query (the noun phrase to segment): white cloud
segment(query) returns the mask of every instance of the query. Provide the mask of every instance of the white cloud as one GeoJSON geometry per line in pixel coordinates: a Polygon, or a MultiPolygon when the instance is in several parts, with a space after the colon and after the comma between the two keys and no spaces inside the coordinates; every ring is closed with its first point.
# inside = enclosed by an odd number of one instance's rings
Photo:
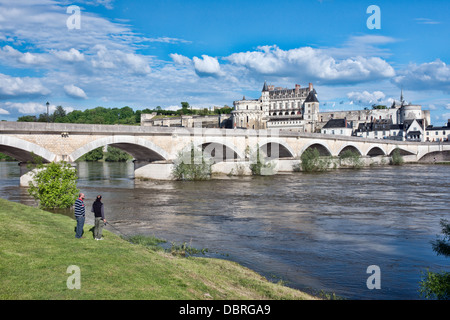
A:
{"type": "Polygon", "coordinates": [[[16,49],[8,45],[6,45],[1,49],[1,53],[4,59],[5,58],[11,58],[18,62],[22,64],[29,65],[40,65],[44,64],[48,62],[48,60],[45,56],[45,54],[40,54],[27,52],[23,53],[16,49]]]}
{"type": "Polygon", "coordinates": [[[110,50],[103,45],[97,45],[93,48],[96,50],[96,55],[91,61],[93,67],[101,69],[116,69],[120,68],[125,73],[130,73],[137,74],[141,75],[150,73],[151,69],[146,60],[144,56],[139,55],[132,53],[126,53],[120,50],[110,50]]]}
{"type": "Polygon", "coordinates": [[[207,55],[202,55],[202,58],[195,57],[193,58],[194,66],[196,73],[200,76],[215,76],[220,75],[222,74],[219,63],[217,59],[218,58],[211,57],[207,55]]]}
{"type": "MultiPolygon", "coordinates": [[[[14,109],[23,114],[31,114],[46,113],[47,111],[47,106],[43,104],[34,102],[27,102],[23,103],[19,102],[7,102],[3,104],[5,105],[4,106],[9,109],[14,109]]],[[[56,105],[49,105],[49,113],[52,113],[56,109],[56,105]]]]}
{"type": "Polygon", "coordinates": [[[397,76],[392,80],[395,84],[406,89],[417,90],[440,90],[449,93],[450,91],[450,67],[444,62],[438,59],[435,61],[418,65],[414,64],[410,64],[407,68],[398,71],[397,76]]]}
{"type": "Polygon", "coordinates": [[[76,49],[72,48],[68,51],[63,51],[65,50],[58,51],[54,50],[52,53],[61,60],[69,62],[75,62],[84,61],[85,58],[83,53],[82,53],[76,49]]]}
{"type": "Polygon", "coordinates": [[[313,80],[322,84],[333,83],[350,83],[388,78],[395,75],[394,69],[385,61],[377,57],[371,57],[367,58],[360,56],[338,60],[327,54],[326,50],[305,47],[288,50],[283,50],[275,46],[263,46],[254,51],[235,53],[226,58],[233,64],[245,66],[248,69],[263,75],[270,75],[282,77],[298,77],[300,74],[305,81],[309,81],[313,80]]]}
{"type": "Polygon", "coordinates": [[[363,106],[369,106],[375,104],[383,104],[385,101],[386,96],[383,92],[379,91],[375,91],[371,93],[367,91],[362,91],[364,92],[351,92],[347,94],[347,98],[352,102],[355,104],[363,106]]]}
{"type": "Polygon", "coordinates": [[[83,89],[80,88],[72,84],[70,85],[65,85],[64,88],[65,93],[69,96],[73,98],[80,99],[87,99],[87,96],[83,89]]]}
{"type": "Polygon", "coordinates": [[[7,115],[11,113],[9,111],[2,108],[0,108],[0,115],[7,115]]]}
{"type": "Polygon", "coordinates": [[[23,77],[13,77],[0,73],[0,98],[4,97],[9,98],[13,97],[17,97],[41,95],[45,95],[50,93],[50,91],[42,85],[41,81],[37,78],[23,77]]]}
{"type": "Polygon", "coordinates": [[[175,53],[169,55],[174,62],[174,63],[182,65],[189,65],[193,62],[188,57],[175,53]]]}

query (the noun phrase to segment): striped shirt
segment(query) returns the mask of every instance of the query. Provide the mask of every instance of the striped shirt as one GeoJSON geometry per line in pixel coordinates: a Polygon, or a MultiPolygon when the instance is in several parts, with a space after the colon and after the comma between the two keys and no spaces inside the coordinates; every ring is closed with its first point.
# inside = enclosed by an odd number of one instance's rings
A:
{"type": "Polygon", "coordinates": [[[75,213],[74,211],[75,217],[84,217],[85,215],[85,206],[83,201],[79,198],[75,200],[75,213]]]}

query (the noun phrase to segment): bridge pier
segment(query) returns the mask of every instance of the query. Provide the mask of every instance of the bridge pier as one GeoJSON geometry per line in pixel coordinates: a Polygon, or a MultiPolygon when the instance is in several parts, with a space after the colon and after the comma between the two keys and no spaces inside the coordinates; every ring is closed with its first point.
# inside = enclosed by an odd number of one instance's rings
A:
{"type": "Polygon", "coordinates": [[[172,180],[172,171],[174,165],[172,161],[156,161],[152,162],[135,160],[134,163],[135,173],[135,179],[150,180],[172,180]]]}

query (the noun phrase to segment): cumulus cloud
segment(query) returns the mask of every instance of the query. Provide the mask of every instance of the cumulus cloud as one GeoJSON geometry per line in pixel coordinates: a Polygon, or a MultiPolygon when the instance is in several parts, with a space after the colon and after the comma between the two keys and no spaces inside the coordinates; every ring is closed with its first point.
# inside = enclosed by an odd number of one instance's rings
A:
{"type": "Polygon", "coordinates": [[[134,74],[139,74],[141,75],[150,73],[151,69],[148,63],[144,57],[133,53],[127,53],[120,50],[109,50],[106,46],[102,45],[97,45],[93,48],[96,50],[96,55],[91,61],[93,67],[103,69],[116,69],[122,67],[123,72],[130,72],[134,74]]]}
{"type": "Polygon", "coordinates": [[[193,59],[195,71],[199,76],[217,76],[222,74],[220,66],[218,61],[217,58],[211,57],[207,55],[202,55],[202,58],[194,57],[193,59]]]}
{"type": "Polygon", "coordinates": [[[85,58],[83,53],[82,53],[76,49],[72,48],[70,50],[66,51],[63,50],[57,51],[54,50],[53,53],[55,56],[61,60],[69,62],[75,62],[84,61],[85,58]]]}
{"type": "Polygon", "coordinates": [[[187,57],[176,53],[173,53],[169,55],[173,61],[175,63],[181,65],[190,65],[192,62],[192,60],[187,57]]]}
{"type": "Polygon", "coordinates": [[[226,58],[231,63],[244,66],[250,70],[265,75],[274,75],[282,77],[289,77],[301,75],[305,79],[314,80],[322,84],[335,83],[350,83],[388,78],[395,75],[394,69],[384,60],[378,57],[371,57],[367,58],[360,56],[338,60],[335,59],[324,50],[305,47],[287,50],[283,50],[275,46],[263,46],[254,51],[235,53],[226,58]]]}
{"type": "Polygon", "coordinates": [[[375,91],[371,93],[367,91],[362,91],[364,92],[351,92],[347,94],[347,98],[353,103],[359,105],[369,106],[373,104],[381,104],[385,102],[386,95],[383,92],[379,91],[375,91]]]}
{"type": "Polygon", "coordinates": [[[0,74],[0,98],[26,97],[40,95],[45,95],[50,93],[50,91],[42,85],[41,81],[37,78],[23,77],[13,77],[4,74],[0,74]]]}
{"type": "Polygon", "coordinates": [[[73,98],[80,99],[87,99],[87,96],[83,89],[80,88],[72,84],[70,85],[65,85],[64,88],[65,93],[69,96],[73,98]]]}
{"type": "Polygon", "coordinates": [[[424,63],[419,65],[411,64],[406,68],[399,71],[397,76],[392,80],[395,84],[406,89],[417,90],[440,90],[449,93],[450,91],[450,67],[444,62],[438,59],[432,62],[424,63]]]}
{"type": "Polygon", "coordinates": [[[16,62],[27,65],[40,65],[48,62],[48,60],[45,56],[45,54],[40,54],[27,52],[23,53],[16,49],[8,45],[5,45],[1,50],[1,55],[5,58],[11,58],[15,60],[16,62]]]}

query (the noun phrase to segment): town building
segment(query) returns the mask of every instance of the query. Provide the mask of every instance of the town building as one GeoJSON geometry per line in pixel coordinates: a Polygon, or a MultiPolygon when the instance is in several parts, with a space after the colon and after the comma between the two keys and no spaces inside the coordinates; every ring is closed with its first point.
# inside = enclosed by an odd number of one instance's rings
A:
{"type": "Polygon", "coordinates": [[[326,134],[339,135],[352,136],[353,134],[352,124],[345,119],[330,119],[326,124],[326,125],[321,128],[321,133],[326,134]]]}
{"type": "Polygon", "coordinates": [[[450,119],[448,119],[446,126],[435,127],[432,125],[427,126],[425,132],[425,141],[430,142],[439,142],[450,141],[450,119]]]}

